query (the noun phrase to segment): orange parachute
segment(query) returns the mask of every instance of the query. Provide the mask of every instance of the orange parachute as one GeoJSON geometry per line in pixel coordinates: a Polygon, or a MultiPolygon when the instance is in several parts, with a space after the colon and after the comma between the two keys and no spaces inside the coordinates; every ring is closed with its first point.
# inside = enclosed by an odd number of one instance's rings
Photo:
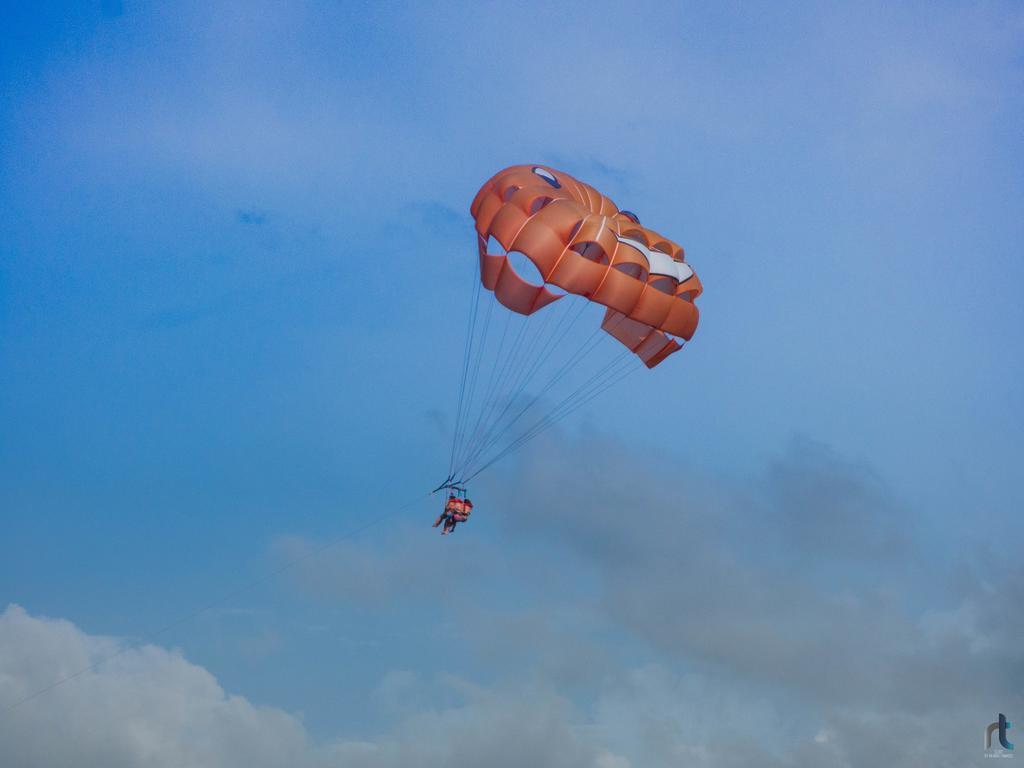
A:
{"type": "Polygon", "coordinates": [[[637,216],[616,206],[608,197],[565,173],[540,165],[517,165],[501,171],[484,184],[471,203],[479,250],[479,279],[474,279],[448,475],[439,488],[461,489],[484,470],[639,369],[656,367],[693,337],[700,317],[694,302],[703,289],[679,245],[640,223],[637,216]],[[581,296],[585,301],[561,302],[561,308],[544,309],[568,295],[581,296]],[[601,346],[611,347],[611,360],[601,359],[601,346]],[[590,315],[579,332],[577,320],[590,315]],[[496,304],[513,311],[495,312],[496,304]]]}
{"type": "Polygon", "coordinates": [[[700,281],[685,260],[684,248],[662,235],[641,225],[636,215],[618,208],[606,195],[566,174],[543,166],[519,165],[500,171],[481,188],[471,206],[478,236],[481,282],[506,308],[528,316],[562,297],[547,286],[554,286],[607,307],[602,327],[635,354],[651,369],[682,346],[677,339],[690,340],[697,328],[699,313],[694,301],[702,290],[700,281]],[[536,266],[545,284],[533,284],[517,273],[508,258],[509,252],[521,252],[536,266]],[[488,254],[488,243],[494,239],[505,252],[488,254]]]}

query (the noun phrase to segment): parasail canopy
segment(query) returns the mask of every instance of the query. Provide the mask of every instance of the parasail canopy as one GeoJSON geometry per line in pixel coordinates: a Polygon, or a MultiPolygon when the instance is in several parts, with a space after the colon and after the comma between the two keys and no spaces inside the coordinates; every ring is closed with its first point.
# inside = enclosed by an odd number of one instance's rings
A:
{"type": "Polygon", "coordinates": [[[479,190],[471,206],[478,237],[481,282],[504,307],[523,315],[531,315],[563,297],[552,286],[607,307],[602,328],[642,359],[649,368],[656,366],[694,336],[699,316],[694,300],[702,291],[701,283],[686,261],[683,248],[659,233],[641,225],[636,215],[618,208],[608,197],[569,175],[544,166],[517,165],[498,172],[479,190]],[[522,253],[537,269],[543,282],[532,282],[515,270],[509,256],[513,252],[522,253]]]}

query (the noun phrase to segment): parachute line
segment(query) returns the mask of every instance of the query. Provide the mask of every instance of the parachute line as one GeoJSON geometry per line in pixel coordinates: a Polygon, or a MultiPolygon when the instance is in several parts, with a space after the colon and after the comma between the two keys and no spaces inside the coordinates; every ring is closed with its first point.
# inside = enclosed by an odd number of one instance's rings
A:
{"type": "MultiPolygon", "coordinates": [[[[493,401],[492,411],[502,399],[505,403],[498,415],[462,461],[457,463],[455,471],[462,473],[485,451],[501,440],[538,398],[534,398],[524,409],[514,415],[503,427],[502,422],[506,415],[516,404],[528,385],[574,325],[587,306],[587,302],[582,302],[569,324],[565,326],[565,320],[570,316],[570,310],[564,311],[556,324],[552,325],[546,341],[541,344],[537,344],[547,329],[538,325],[532,344],[526,346],[528,350],[532,346],[540,349],[531,363],[528,354],[524,356],[521,373],[512,379],[512,387],[498,400],[493,401]]],[[[541,391],[545,391],[554,383],[549,381],[541,391]]]]}
{"type": "Polygon", "coordinates": [[[467,322],[467,331],[463,357],[463,362],[458,401],[449,468],[449,477],[451,477],[454,471],[455,456],[458,443],[459,427],[462,416],[467,375],[478,309],[481,290],[479,261],[474,272],[473,283],[473,297],[467,322]]]}
{"type": "MultiPolygon", "coordinates": [[[[500,441],[531,408],[540,401],[542,397],[563,379],[578,364],[592,352],[602,340],[602,328],[597,328],[541,388],[512,418],[501,430],[482,446],[478,449],[477,454],[473,457],[473,461],[500,441]]],[[[506,405],[506,410],[515,403],[515,399],[510,399],[506,405]]],[[[523,388],[517,391],[516,398],[522,393],[523,388]]],[[[582,309],[587,306],[586,302],[582,302],[582,309]]],[[[465,468],[460,466],[458,471],[463,472],[465,468]]],[[[621,318],[615,323],[621,322],[621,318]]]]}
{"type": "Polygon", "coordinates": [[[483,325],[476,348],[475,358],[472,365],[473,371],[471,375],[467,396],[467,403],[458,439],[461,440],[465,439],[474,405],[477,385],[482,361],[486,352],[485,347],[495,302],[496,301],[487,301],[487,308],[483,325]]]}
{"type": "Polygon", "coordinates": [[[619,363],[618,367],[610,369],[610,364],[605,366],[602,373],[596,374],[556,406],[545,416],[540,419],[523,434],[477,469],[468,474],[464,482],[469,482],[491,466],[525,445],[551,427],[640,369],[630,357],[628,350],[618,356],[612,363],[619,363]]]}

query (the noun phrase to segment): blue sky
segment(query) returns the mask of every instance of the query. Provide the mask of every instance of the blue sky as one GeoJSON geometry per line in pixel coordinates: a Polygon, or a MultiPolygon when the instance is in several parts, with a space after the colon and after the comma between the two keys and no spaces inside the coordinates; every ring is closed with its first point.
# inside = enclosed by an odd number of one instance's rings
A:
{"type": "MultiPolygon", "coordinates": [[[[969,739],[1020,695],[984,687],[1000,668],[1019,683],[1023,665],[997,601],[1006,590],[1020,598],[1022,371],[1024,196],[1022,159],[1024,17],[1016,4],[633,4],[177,3],[104,2],[6,9],[0,69],[0,351],[0,606],[8,606],[8,650],[31,628],[64,627],[80,643],[139,636],[434,486],[446,469],[475,245],[468,205],[482,182],[507,164],[542,162],[589,182],[682,244],[705,286],[695,342],[650,374],[635,376],[481,479],[474,522],[446,541],[425,527],[437,510],[423,503],[298,570],[158,639],[189,675],[205,669],[228,692],[296,720],[302,759],[331,761],[324,745],[377,744],[366,765],[387,765],[387,744],[417,743],[425,712],[446,724],[471,699],[481,733],[508,733],[506,717],[528,724],[531,701],[567,730],[537,743],[537,760],[566,765],[746,764],[699,727],[694,701],[720,690],[706,717],[744,735],[761,764],[854,765],[913,759],[893,734],[950,724],[936,759],[980,759],[969,739]],[[834,623],[878,624],[865,656],[879,663],[823,688],[803,679],[780,649],[825,657],[834,623]],[[921,674],[957,668],[978,686],[953,702],[955,686],[937,691],[931,708],[909,700],[913,681],[857,689],[894,657],[921,674]],[[662,742],[631,718],[649,707],[667,718],[662,742]],[[721,585],[708,604],[679,588],[692,578],[721,585]],[[678,611],[694,617],[684,628],[658,619],[678,611]],[[883,745],[866,757],[853,744],[867,740],[883,745]]],[[[438,765],[460,765],[456,745],[430,742],[438,765]]],[[[481,755],[501,749],[481,736],[481,755]]]]}

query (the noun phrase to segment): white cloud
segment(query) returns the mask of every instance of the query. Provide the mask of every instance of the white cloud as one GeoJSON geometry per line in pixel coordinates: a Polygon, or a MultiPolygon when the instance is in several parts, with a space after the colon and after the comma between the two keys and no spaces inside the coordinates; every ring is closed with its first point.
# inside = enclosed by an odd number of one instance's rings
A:
{"type": "Polygon", "coordinates": [[[576,724],[579,716],[570,703],[547,688],[525,685],[509,690],[488,690],[453,677],[434,683],[456,694],[463,703],[445,708],[421,707],[415,712],[401,702],[420,682],[415,675],[397,670],[385,676],[377,690],[399,713],[391,732],[369,739],[314,743],[299,718],[278,708],[257,706],[242,697],[226,693],[208,671],[186,660],[180,653],[151,645],[125,649],[119,640],[88,635],[67,621],[35,617],[13,604],[0,615],[0,705],[6,708],[59,679],[95,663],[97,667],[15,708],[6,710],[0,721],[0,764],[7,768],[115,768],[137,766],[152,768],[217,768],[273,766],[361,768],[398,768],[411,765],[442,768],[512,767],[630,768],[629,761],[590,743],[576,724]]]}
{"type": "MultiPolygon", "coordinates": [[[[187,661],[177,652],[149,645],[125,651],[73,680],[6,712],[0,722],[0,763],[11,768],[76,766],[155,766],[302,766],[319,764],[321,756],[311,747],[301,721],[279,709],[255,706],[244,698],[227,694],[208,671],[187,661]]],[[[12,604],[0,616],[0,699],[5,707],[68,675],[110,656],[122,648],[118,640],[87,635],[68,621],[33,617],[12,604]]]]}

